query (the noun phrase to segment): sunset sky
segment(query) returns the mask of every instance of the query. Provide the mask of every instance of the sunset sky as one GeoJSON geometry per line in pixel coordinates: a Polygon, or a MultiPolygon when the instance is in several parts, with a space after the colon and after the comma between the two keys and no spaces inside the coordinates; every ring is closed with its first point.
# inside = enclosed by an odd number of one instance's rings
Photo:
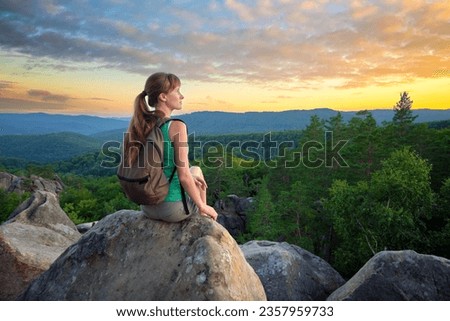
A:
{"type": "Polygon", "coordinates": [[[355,110],[393,107],[403,90],[409,92],[416,108],[450,109],[450,1],[398,1],[394,0],[360,1],[229,0],[223,1],[174,0],[168,1],[92,0],[0,0],[0,112],[40,112],[74,114],[92,114],[104,116],[130,116],[135,96],[142,91],[146,78],[155,71],[173,72],[182,79],[182,92],[185,96],[184,112],[207,110],[239,112],[248,111],[274,111],[326,107],[338,110],[355,110]]]}

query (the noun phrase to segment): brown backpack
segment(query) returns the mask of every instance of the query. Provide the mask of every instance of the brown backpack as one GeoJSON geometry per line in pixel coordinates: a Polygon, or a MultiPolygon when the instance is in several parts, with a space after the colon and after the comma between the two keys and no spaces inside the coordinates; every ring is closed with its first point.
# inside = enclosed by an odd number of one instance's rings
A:
{"type": "Polygon", "coordinates": [[[122,154],[122,160],[119,166],[117,174],[121,186],[126,196],[132,201],[140,205],[154,205],[163,202],[168,193],[170,184],[176,171],[176,166],[168,179],[163,171],[164,167],[164,158],[163,154],[164,146],[164,139],[161,127],[168,121],[175,120],[182,121],[178,119],[165,119],[159,123],[159,125],[154,127],[148,136],[146,145],[140,147],[138,156],[135,162],[130,166],[124,164],[124,158],[122,154]]]}

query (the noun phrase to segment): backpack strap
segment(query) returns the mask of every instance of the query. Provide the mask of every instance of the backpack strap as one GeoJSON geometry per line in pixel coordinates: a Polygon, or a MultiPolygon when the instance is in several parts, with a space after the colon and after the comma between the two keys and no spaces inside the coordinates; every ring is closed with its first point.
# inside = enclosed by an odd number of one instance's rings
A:
{"type": "MultiPolygon", "coordinates": [[[[180,181],[180,188],[182,199],[183,205],[186,215],[189,215],[190,213],[187,202],[185,190],[184,189],[180,181]]],[[[166,123],[172,121],[179,121],[185,124],[186,126],[186,124],[183,120],[175,118],[162,118],[164,119],[159,119],[158,124],[159,128],[160,128],[166,123]]],[[[174,176],[177,169],[177,167],[175,166],[170,178],[169,179],[169,183],[171,182],[174,176]]],[[[170,143],[173,145],[173,142],[170,143]]],[[[187,130],[187,125],[186,128],[187,130]]]]}
{"type": "MultiPolygon", "coordinates": [[[[184,189],[180,181],[180,187],[182,199],[183,205],[186,215],[189,215],[190,213],[187,202],[185,190],[184,189]]],[[[186,124],[183,120],[179,119],[169,119],[172,121],[179,121],[186,125],[186,129],[188,132],[187,128],[187,126],[186,124]]],[[[175,168],[176,170],[176,167],[175,168]]]]}
{"type": "MultiPolygon", "coordinates": [[[[178,121],[184,123],[186,126],[186,124],[183,120],[176,118],[169,118],[165,117],[167,118],[159,118],[157,122],[157,126],[161,128],[165,123],[173,121],[178,121]]],[[[186,127],[187,129],[187,126],[186,127]]]]}
{"type": "Polygon", "coordinates": [[[183,187],[180,182],[180,186],[182,198],[183,205],[186,215],[189,215],[190,213],[187,202],[186,195],[185,191],[183,187]]]}
{"type": "Polygon", "coordinates": [[[177,168],[176,166],[175,166],[169,179],[168,182],[171,183],[176,172],[177,168]]]}

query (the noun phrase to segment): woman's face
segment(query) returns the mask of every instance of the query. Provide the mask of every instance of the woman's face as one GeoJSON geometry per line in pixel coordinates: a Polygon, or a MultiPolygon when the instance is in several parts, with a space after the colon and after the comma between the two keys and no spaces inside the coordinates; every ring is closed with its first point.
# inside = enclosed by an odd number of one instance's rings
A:
{"type": "Polygon", "coordinates": [[[166,94],[165,93],[166,98],[165,102],[168,107],[173,110],[181,110],[182,108],[182,101],[184,98],[180,91],[180,86],[177,86],[172,90],[166,94]]]}

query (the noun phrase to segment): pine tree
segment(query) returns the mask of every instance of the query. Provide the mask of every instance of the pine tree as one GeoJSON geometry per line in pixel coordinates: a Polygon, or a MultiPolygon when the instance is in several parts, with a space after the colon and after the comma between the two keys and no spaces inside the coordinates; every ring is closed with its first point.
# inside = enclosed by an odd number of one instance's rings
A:
{"type": "Polygon", "coordinates": [[[403,125],[408,125],[412,123],[417,117],[418,116],[413,116],[411,109],[413,101],[410,98],[407,92],[404,92],[400,94],[400,99],[393,108],[395,112],[393,119],[394,124],[402,126],[403,125]]]}
{"type": "Polygon", "coordinates": [[[418,116],[413,116],[411,109],[413,101],[410,98],[407,92],[400,93],[400,99],[393,108],[395,112],[393,119],[394,130],[393,135],[397,136],[398,142],[402,145],[408,145],[408,137],[411,132],[412,124],[417,117],[418,116]]]}
{"type": "Polygon", "coordinates": [[[269,177],[267,176],[263,178],[263,179],[259,187],[258,193],[256,197],[256,205],[253,211],[247,216],[248,220],[248,231],[252,239],[259,239],[276,241],[283,237],[284,233],[283,228],[284,224],[283,224],[280,211],[279,213],[274,205],[271,194],[268,188],[269,182],[269,177]]]}

